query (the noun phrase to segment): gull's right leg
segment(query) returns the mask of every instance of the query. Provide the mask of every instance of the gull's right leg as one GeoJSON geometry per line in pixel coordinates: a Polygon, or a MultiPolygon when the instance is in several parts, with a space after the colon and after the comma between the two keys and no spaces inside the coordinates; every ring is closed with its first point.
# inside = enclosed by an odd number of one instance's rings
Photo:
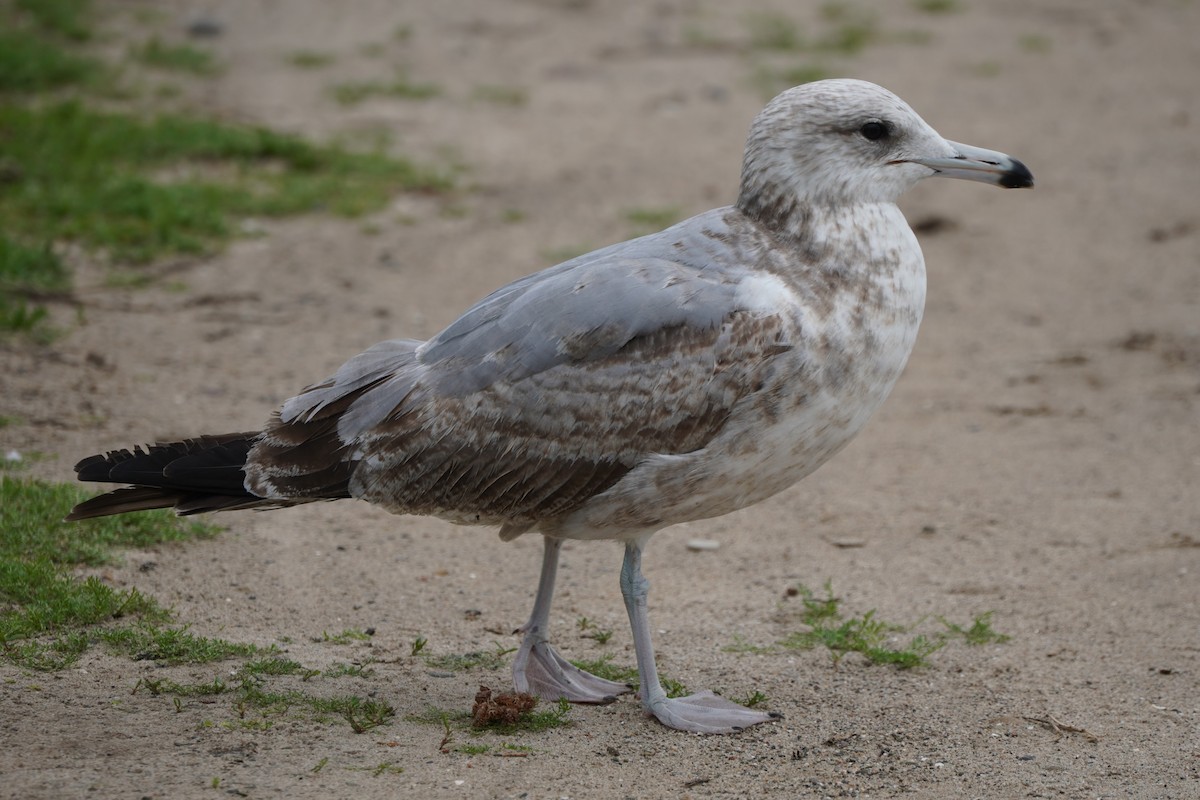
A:
{"type": "Polygon", "coordinates": [[[606,704],[615,701],[617,696],[632,691],[628,685],[607,680],[577,668],[559,655],[549,643],[547,633],[550,609],[562,540],[544,537],[544,552],[542,568],[533,610],[527,623],[518,630],[525,635],[513,664],[514,685],[517,691],[531,693],[548,700],[564,699],[576,703],[606,704]]]}

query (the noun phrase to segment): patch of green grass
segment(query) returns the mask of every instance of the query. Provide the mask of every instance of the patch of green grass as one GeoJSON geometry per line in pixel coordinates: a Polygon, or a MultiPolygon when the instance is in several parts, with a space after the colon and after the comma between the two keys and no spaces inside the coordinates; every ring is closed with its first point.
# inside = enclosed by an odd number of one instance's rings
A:
{"type": "Polygon", "coordinates": [[[301,709],[318,721],[326,721],[336,718],[345,720],[355,732],[362,733],[387,723],[396,713],[387,702],[353,696],[322,697],[293,689],[272,689],[266,685],[266,678],[290,675],[319,676],[321,671],[308,669],[296,662],[284,659],[271,659],[247,663],[234,672],[232,681],[227,682],[218,676],[208,683],[181,684],[167,679],[141,679],[134,688],[134,692],[144,689],[154,695],[168,695],[174,698],[177,711],[181,709],[179,698],[230,695],[237,720],[221,723],[225,727],[240,727],[245,729],[262,730],[271,727],[270,717],[283,716],[295,709],[301,709]]]}
{"type": "Polygon", "coordinates": [[[47,243],[37,247],[31,247],[20,243],[0,231],[0,296],[11,295],[39,296],[66,292],[70,287],[70,276],[66,267],[47,243]]]}
{"type": "Polygon", "coordinates": [[[959,0],[912,0],[912,4],[915,9],[922,12],[932,14],[945,14],[955,12],[961,10],[961,4],[959,0]]]}
{"type": "Polygon", "coordinates": [[[481,744],[462,744],[455,748],[457,751],[467,755],[481,755],[486,753],[491,749],[491,745],[481,744]]]}
{"type": "Polygon", "coordinates": [[[838,2],[829,2],[822,7],[822,15],[832,28],[821,35],[814,45],[819,49],[846,55],[855,55],[880,36],[874,14],[870,10],[838,2]]]}
{"type": "Polygon", "coordinates": [[[144,621],[136,625],[99,631],[99,638],[115,650],[137,660],[153,660],[161,664],[206,663],[236,656],[252,656],[265,652],[256,645],[230,642],[222,639],[199,636],[191,633],[188,625],[174,626],[162,626],[156,623],[144,621]]]}
{"type": "Polygon", "coordinates": [[[134,59],[145,65],[153,68],[204,76],[215,74],[217,70],[217,64],[211,52],[185,44],[173,45],[165,43],[157,37],[153,37],[135,48],[130,52],[134,59]]]}
{"type": "Polygon", "coordinates": [[[327,677],[340,677],[345,676],[367,678],[373,675],[375,670],[370,668],[365,664],[356,664],[336,663],[321,674],[327,677]]]}
{"type": "Polygon", "coordinates": [[[12,298],[0,293],[0,333],[15,333],[26,334],[40,341],[48,341],[54,338],[55,332],[48,324],[49,313],[45,307],[38,305],[32,305],[20,298],[12,298]]]}
{"type": "Polygon", "coordinates": [[[322,674],[320,670],[310,669],[291,659],[276,657],[269,657],[244,663],[238,671],[241,677],[260,676],[299,675],[303,681],[322,674]]]}
{"type": "Polygon", "coordinates": [[[416,656],[427,646],[428,642],[426,637],[418,635],[413,641],[410,648],[410,656],[416,656]]]}
{"type": "Polygon", "coordinates": [[[799,29],[795,22],[782,14],[766,12],[758,12],[748,15],[744,20],[750,36],[750,46],[754,49],[785,51],[792,51],[802,49],[804,45],[799,29]]]}
{"type": "Polygon", "coordinates": [[[166,678],[160,679],[141,678],[135,685],[132,691],[133,695],[144,689],[153,696],[170,695],[177,697],[204,697],[222,694],[230,690],[230,686],[218,677],[207,683],[181,684],[166,678]]]}
{"type": "Polygon", "coordinates": [[[342,696],[331,698],[307,698],[308,705],[316,713],[340,716],[348,722],[355,733],[362,733],[385,724],[396,714],[394,708],[386,702],[372,699],[365,699],[355,696],[342,696]]]}
{"type": "Polygon", "coordinates": [[[475,651],[463,654],[431,655],[425,657],[428,665],[435,668],[456,672],[479,668],[491,670],[496,670],[503,666],[506,661],[505,657],[518,648],[504,648],[498,643],[493,651],[475,651]]]}
{"type": "Polygon", "coordinates": [[[69,523],[61,521],[73,505],[92,496],[94,492],[72,485],[3,476],[0,480],[0,556],[6,560],[19,558],[30,561],[45,561],[60,565],[81,564],[95,566],[112,563],[114,548],[145,548],[160,543],[214,537],[222,529],[212,525],[176,517],[168,511],[139,512],[69,523]]]}
{"type": "MultiPolygon", "coordinates": [[[[71,664],[87,647],[90,626],[122,618],[141,617],[141,625],[152,628],[169,618],[167,611],[137,589],[117,590],[93,576],[79,581],[68,570],[78,564],[97,566],[113,562],[113,550],[122,547],[145,547],[160,543],[216,535],[216,527],[178,520],[167,512],[147,512],[90,520],[80,523],[66,523],[61,520],[72,505],[92,494],[77,487],[3,475],[0,479],[0,649],[7,659],[31,669],[58,669],[71,664]]],[[[100,634],[116,636],[120,628],[100,634]]]]}
{"type": "Polygon", "coordinates": [[[400,190],[441,190],[449,187],[449,178],[380,153],[351,153],[339,147],[313,145],[297,137],[260,128],[237,127],[190,117],[164,115],[149,119],[92,110],[75,101],[34,108],[0,105],[0,129],[5,132],[4,155],[21,169],[0,194],[0,216],[8,226],[35,241],[66,239],[107,251],[117,261],[140,263],[165,255],[208,253],[236,234],[235,218],[254,215],[277,216],[325,209],[350,217],[380,208],[400,190]]]}
{"type": "Polygon", "coordinates": [[[973,646],[996,643],[1004,643],[1010,641],[1011,637],[995,631],[991,624],[991,620],[994,612],[989,611],[975,617],[970,626],[965,628],[941,617],[937,618],[947,629],[948,635],[962,638],[966,644],[973,646]]]}
{"type": "Polygon", "coordinates": [[[285,58],[286,62],[301,69],[318,69],[331,65],[337,59],[332,54],[309,50],[298,50],[287,54],[285,58]]]}
{"type": "Polygon", "coordinates": [[[349,628],[338,633],[332,634],[326,631],[322,633],[321,641],[341,645],[350,644],[354,642],[369,641],[372,635],[358,628],[349,628]]]}
{"type": "Polygon", "coordinates": [[[991,625],[992,611],[977,616],[968,628],[938,618],[946,630],[930,635],[916,634],[903,646],[889,646],[886,641],[897,632],[911,633],[916,626],[903,626],[880,621],[873,610],[859,616],[845,617],[840,608],[840,600],[833,594],[830,582],[826,582],[823,597],[801,585],[787,593],[791,596],[798,596],[803,604],[799,618],[809,629],[794,633],[772,646],[755,646],[739,641],[724,650],[733,652],[766,653],[777,649],[809,649],[820,646],[827,648],[836,667],[848,653],[859,653],[868,663],[890,665],[905,669],[926,665],[930,655],[945,646],[950,640],[958,638],[975,645],[1006,642],[1010,638],[995,631],[991,625]]]}
{"type": "Polygon", "coordinates": [[[676,207],[653,208],[649,207],[630,208],[624,212],[625,219],[634,226],[635,230],[646,232],[654,232],[670,226],[681,219],[681,210],[676,207]]]}
{"type": "Polygon", "coordinates": [[[0,32],[0,94],[11,93],[38,93],[87,83],[95,78],[102,70],[101,64],[93,59],[68,53],[55,44],[24,32],[11,30],[0,32]]]}
{"type": "Polygon", "coordinates": [[[1018,44],[1023,51],[1030,53],[1048,53],[1052,48],[1052,41],[1049,37],[1042,34],[1024,34],[1019,37],[1018,44]]]}
{"type": "Polygon", "coordinates": [[[364,81],[343,83],[334,86],[330,91],[337,102],[344,105],[355,105],[369,99],[379,97],[407,100],[424,100],[438,96],[441,90],[434,84],[414,82],[402,75],[391,81],[364,81]]]}
{"type": "Polygon", "coordinates": [[[91,38],[91,0],[16,0],[15,7],[28,16],[41,31],[79,42],[86,41],[91,38]]]}
{"type": "Polygon", "coordinates": [[[780,642],[780,646],[791,649],[809,649],[819,645],[827,648],[836,666],[847,653],[857,652],[873,664],[889,664],[905,669],[925,665],[927,656],[944,645],[944,641],[934,641],[918,634],[905,648],[888,647],[885,643],[890,634],[906,630],[903,626],[884,622],[876,618],[874,610],[857,617],[844,618],[839,608],[839,601],[832,593],[831,584],[826,582],[824,597],[819,597],[806,587],[797,587],[804,608],[800,619],[812,628],[807,631],[794,633],[780,642]]]}

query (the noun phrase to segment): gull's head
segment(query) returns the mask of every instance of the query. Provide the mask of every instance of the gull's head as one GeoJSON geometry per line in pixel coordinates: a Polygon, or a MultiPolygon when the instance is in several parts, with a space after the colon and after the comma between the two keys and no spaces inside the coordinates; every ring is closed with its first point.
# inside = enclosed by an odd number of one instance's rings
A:
{"type": "Polygon", "coordinates": [[[1033,177],[1023,163],[1005,154],[945,140],[898,96],[874,84],[849,78],[808,83],[785,91],[769,103],[753,122],[746,146],[739,206],[745,210],[749,204],[774,206],[799,204],[822,205],[893,202],[922,178],[937,176],[963,178],[1015,189],[1033,186],[1033,177]]]}

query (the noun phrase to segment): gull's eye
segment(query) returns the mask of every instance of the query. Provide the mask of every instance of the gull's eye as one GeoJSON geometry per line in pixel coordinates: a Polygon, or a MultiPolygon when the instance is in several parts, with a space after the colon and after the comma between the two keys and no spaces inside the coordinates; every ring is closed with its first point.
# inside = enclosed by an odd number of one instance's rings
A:
{"type": "Polygon", "coordinates": [[[885,123],[878,121],[869,121],[860,128],[860,134],[865,138],[871,141],[877,141],[884,138],[888,135],[888,128],[885,123]]]}

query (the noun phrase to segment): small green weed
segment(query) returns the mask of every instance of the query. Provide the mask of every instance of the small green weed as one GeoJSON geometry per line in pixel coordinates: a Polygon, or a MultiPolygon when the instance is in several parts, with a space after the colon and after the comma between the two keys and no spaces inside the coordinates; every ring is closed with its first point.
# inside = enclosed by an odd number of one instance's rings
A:
{"type": "Polygon", "coordinates": [[[297,50],[286,55],[285,60],[290,64],[302,69],[318,69],[331,65],[337,59],[331,54],[308,50],[297,50]]]}
{"type": "Polygon", "coordinates": [[[91,0],[16,0],[16,8],[28,15],[41,32],[80,42],[91,39],[91,0]]]}
{"type": "Polygon", "coordinates": [[[350,766],[345,768],[352,771],[366,772],[375,777],[387,774],[398,775],[404,773],[404,768],[391,761],[386,761],[374,766],[350,766]]]}
{"type": "MultiPolygon", "coordinates": [[[[637,686],[639,682],[639,676],[636,667],[622,667],[612,664],[612,655],[608,654],[596,659],[588,660],[584,659],[571,661],[573,665],[598,677],[632,686],[637,686]]],[[[659,679],[668,697],[673,698],[687,696],[689,692],[686,686],[678,680],[660,674],[659,679]]]]}
{"type": "Polygon", "coordinates": [[[410,649],[410,656],[416,656],[427,646],[428,642],[427,638],[423,636],[417,636],[412,643],[410,649]]]}
{"type": "Polygon", "coordinates": [[[327,677],[351,677],[368,678],[374,674],[375,670],[370,668],[365,664],[356,664],[336,663],[321,674],[327,677]]]}
{"type": "Polygon", "coordinates": [[[975,617],[969,627],[965,628],[941,617],[937,618],[947,629],[949,635],[962,638],[969,645],[976,646],[994,643],[1004,643],[1010,641],[1011,637],[1007,635],[999,633],[992,628],[991,621],[994,612],[989,611],[975,617]]]}
{"type": "Polygon", "coordinates": [[[168,45],[156,37],[152,37],[141,45],[134,48],[131,53],[135,60],[150,67],[202,76],[211,75],[217,73],[217,65],[211,52],[188,45],[168,45]]]}
{"type": "Polygon", "coordinates": [[[789,51],[802,49],[804,45],[799,29],[795,22],[783,15],[775,13],[759,12],[747,16],[745,21],[750,37],[750,45],[752,49],[766,50],[789,51]]]}
{"type": "Polygon", "coordinates": [[[303,681],[322,674],[321,670],[312,670],[293,660],[279,657],[269,657],[247,662],[239,669],[237,674],[244,679],[252,676],[267,675],[273,676],[284,675],[299,675],[303,681]]]}
{"type": "Polygon", "coordinates": [[[1018,42],[1019,46],[1024,52],[1033,53],[1048,53],[1052,48],[1052,40],[1047,36],[1040,34],[1024,34],[1019,37],[1018,42]]]}
{"type": "Polygon", "coordinates": [[[337,102],[344,105],[355,105],[372,98],[381,97],[406,100],[426,100],[440,95],[440,90],[436,85],[427,83],[415,83],[401,75],[390,82],[372,81],[352,82],[335,85],[330,91],[337,102]]]}
{"type": "Polygon", "coordinates": [[[348,628],[339,633],[334,634],[324,631],[321,638],[322,641],[340,645],[350,644],[354,642],[369,641],[371,637],[371,634],[356,628],[348,628]]]}
{"type": "Polygon", "coordinates": [[[505,665],[505,657],[518,648],[505,648],[498,643],[493,651],[475,651],[463,654],[451,654],[436,656],[426,656],[426,663],[431,667],[455,672],[479,668],[495,670],[505,665]]]}
{"type": "Polygon", "coordinates": [[[386,702],[372,699],[365,699],[355,696],[344,696],[340,697],[328,698],[305,697],[306,702],[312,710],[319,714],[325,713],[340,716],[348,722],[355,733],[362,733],[385,724],[396,714],[394,708],[386,702]]]}
{"type": "Polygon", "coordinates": [[[961,10],[961,5],[960,0],[912,0],[913,7],[919,11],[930,14],[945,14],[955,12],[961,10]]]}
{"type": "Polygon", "coordinates": [[[93,59],[68,53],[55,44],[21,31],[0,31],[0,94],[11,93],[39,93],[62,88],[87,84],[103,71],[101,65],[93,59]]]}
{"type": "Polygon", "coordinates": [[[859,616],[846,618],[840,610],[840,601],[832,592],[831,584],[827,580],[822,597],[802,585],[788,589],[788,596],[800,597],[802,605],[799,618],[809,629],[794,633],[771,646],[756,646],[738,639],[735,644],[724,648],[727,652],[768,653],[778,649],[810,649],[821,645],[828,650],[835,666],[849,653],[859,653],[869,664],[892,665],[903,670],[926,665],[929,656],[956,638],[975,645],[1008,642],[1008,637],[995,631],[991,625],[992,612],[986,612],[976,617],[968,628],[938,618],[946,630],[931,635],[915,634],[905,646],[895,647],[887,645],[888,638],[896,633],[911,631],[918,626],[903,626],[880,621],[873,610],[859,616]]]}
{"type": "Polygon", "coordinates": [[[746,697],[739,699],[734,698],[732,701],[749,708],[752,708],[765,703],[769,700],[769,697],[761,691],[756,690],[746,697]]]}
{"type": "Polygon", "coordinates": [[[491,745],[481,744],[461,744],[454,749],[466,755],[481,755],[486,753],[491,749],[491,745]]]}
{"type": "Polygon", "coordinates": [[[138,660],[153,660],[163,664],[206,663],[236,656],[251,656],[264,652],[258,645],[235,643],[220,639],[200,636],[190,633],[188,625],[163,627],[151,622],[143,622],[136,625],[100,631],[99,638],[115,650],[138,660]]]}
{"type": "Polygon", "coordinates": [[[613,631],[609,629],[601,629],[585,617],[580,617],[576,624],[583,633],[583,637],[592,639],[602,645],[607,643],[613,635],[613,631]]]}
{"type": "Polygon", "coordinates": [[[665,207],[661,208],[631,208],[624,213],[625,219],[633,225],[637,231],[652,232],[668,227],[678,221],[682,215],[678,207],[665,207]]]}

